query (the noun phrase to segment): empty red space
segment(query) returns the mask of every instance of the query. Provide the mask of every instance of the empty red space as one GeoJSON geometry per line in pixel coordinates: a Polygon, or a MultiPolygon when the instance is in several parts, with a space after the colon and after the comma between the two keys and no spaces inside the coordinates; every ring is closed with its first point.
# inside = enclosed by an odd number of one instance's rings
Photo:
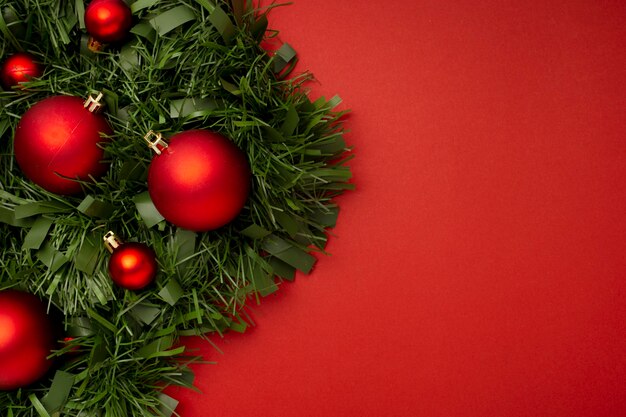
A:
{"type": "Polygon", "coordinates": [[[328,248],[332,256],[322,258],[311,276],[301,276],[251,310],[257,326],[246,333],[213,338],[223,355],[197,338],[187,344],[218,365],[196,366],[198,393],[174,390],[182,417],[302,416],[503,416],[626,416],[625,316],[626,236],[626,47],[626,4],[621,1],[408,1],[296,0],[294,5],[272,11],[269,24],[300,53],[299,71],[312,70],[319,82],[311,85],[313,96],[339,94],[351,110],[346,138],[357,156],[352,163],[357,190],[340,198],[341,214],[328,248]]]}

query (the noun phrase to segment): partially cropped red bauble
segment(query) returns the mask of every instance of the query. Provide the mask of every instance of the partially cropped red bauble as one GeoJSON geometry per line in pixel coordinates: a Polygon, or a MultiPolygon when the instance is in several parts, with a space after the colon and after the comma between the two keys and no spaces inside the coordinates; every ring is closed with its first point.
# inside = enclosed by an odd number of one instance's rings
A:
{"type": "Polygon", "coordinates": [[[8,89],[19,84],[19,83],[28,81],[35,77],[40,77],[42,74],[42,67],[36,62],[35,57],[28,53],[20,52],[12,55],[3,62],[0,68],[0,80],[4,88],[8,89]]]}
{"type": "Polygon", "coordinates": [[[218,133],[201,130],[191,130],[174,135],[169,142],[169,146],[153,158],[148,172],[148,189],[154,205],[164,218],[175,225],[193,231],[206,231],[216,229],[232,221],[245,205],[250,187],[250,169],[245,154],[231,141],[218,133]]]}
{"type": "Polygon", "coordinates": [[[13,290],[0,291],[0,390],[12,390],[28,386],[43,377],[52,365],[52,361],[47,359],[55,345],[54,334],[51,321],[46,313],[46,306],[34,295],[24,292],[13,290]]]}
{"type": "Polygon", "coordinates": [[[158,268],[156,260],[156,253],[149,247],[141,243],[133,242],[125,243],[114,249],[109,261],[109,274],[114,283],[120,287],[130,290],[139,290],[145,288],[153,282],[156,276],[158,268]]]}
{"type": "Polygon", "coordinates": [[[90,177],[98,178],[107,171],[108,165],[102,162],[104,154],[102,143],[108,141],[101,134],[110,135],[112,132],[105,118],[84,108],[82,99],[70,96],[55,96],[43,100],[32,106],[22,117],[16,129],[14,139],[14,152],[18,164],[25,176],[48,191],[63,195],[71,195],[81,191],[81,184],[75,180],[91,181],[90,177]]]}
{"type": "Polygon", "coordinates": [[[128,34],[132,24],[132,14],[128,5],[122,0],[94,0],[88,6],[85,11],[85,23],[87,32],[95,39],[104,43],[120,41],[125,38],[128,34]]]}

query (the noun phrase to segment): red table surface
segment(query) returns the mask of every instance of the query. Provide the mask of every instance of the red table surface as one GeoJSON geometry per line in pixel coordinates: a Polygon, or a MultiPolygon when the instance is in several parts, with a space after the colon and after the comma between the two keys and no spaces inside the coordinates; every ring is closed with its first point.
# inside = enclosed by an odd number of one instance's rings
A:
{"type": "Polygon", "coordinates": [[[229,334],[217,343],[223,355],[198,339],[188,343],[218,365],[196,366],[198,393],[176,389],[169,393],[182,401],[178,410],[183,417],[218,416],[626,416],[625,306],[626,272],[626,3],[619,1],[408,1],[296,0],[293,6],[276,9],[270,16],[271,26],[300,53],[299,71],[310,69],[320,81],[312,86],[314,96],[339,94],[352,111],[347,138],[357,156],[351,164],[358,189],[340,198],[342,211],[328,247],[333,256],[321,259],[312,275],[302,276],[252,310],[257,326],[245,334],[229,334]]]}

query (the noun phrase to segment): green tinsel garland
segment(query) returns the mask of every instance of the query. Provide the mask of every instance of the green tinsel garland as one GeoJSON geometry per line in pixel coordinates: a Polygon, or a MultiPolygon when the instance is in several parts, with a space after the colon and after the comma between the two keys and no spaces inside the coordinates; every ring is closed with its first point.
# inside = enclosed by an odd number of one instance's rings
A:
{"type": "Polygon", "coordinates": [[[341,119],[344,113],[334,111],[339,99],[310,101],[302,85],[312,78],[308,73],[286,79],[295,62],[295,52],[286,44],[271,55],[259,46],[261,40],[276,33],[267,31],[267,9],[255,9],[250,0],[138,0],[130,5],[137,23],[124,45],[93,54],[86,47],[83,0],[0,0],[0,58],[21,50],[31,52],[46,69],[42,78],[29,82],[26,89],[0,92],[0,230],[3,239],[0,260],[0,289],[15,288],[35,293],[61,313],[67,335],[75,338],[58,352],[56,372],[32,388],[0,393],[0,416],[170,416],[177,402],[161,392],[168,385],[192,386],[193,375],[186,366],[193,361],[177,343],[179,337],[246,329],[245,304],[275,291],[282,280],[293,280],[296,270],[308,273],[316,260],[309,251],[323,251],[327,238],[325,230],[334,225],[339,211],[332,199],[351,186],[341,119]],[[146,194],[146,171],[152,156],[142,139],[150,128],[167,135],[195,128],[216,130],[228,137],[247,153],[253,176],[252,192],[245,209],[233,223],[216,231],[198,234],[173,227],[159,217],[146,194]],[[99,91],[105,92],[106,115],[115,133],[106,155],[113,164],[108,174],[79,197],[61,197],[47,192],[25,179],[14,161],[11,135],[24,112],[33,104],[54,94],[82,96],[99,91]],[[160,270],[156,285],[150,290],[132,293],[113,286],[106,271],[108,256],[101,238],[110,229],[123,239],[145,242],[156,251],[160,270]]]}

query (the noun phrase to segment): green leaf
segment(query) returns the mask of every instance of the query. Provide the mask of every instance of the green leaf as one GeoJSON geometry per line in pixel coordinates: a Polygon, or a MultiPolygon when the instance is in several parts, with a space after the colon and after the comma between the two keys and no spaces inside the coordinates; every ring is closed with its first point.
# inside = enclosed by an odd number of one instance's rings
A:
{"type": "Polygon", "coordinates": [[[263,241],[263,249],[295,268],[305,273],[309,273],[317,260],[314,257],[284,240],[274,235],[270,235],[263,241]]]}
{"type": "Polygon", "coordinates": [[[154,205],[152,201],[148,192],[147,191],[136,196],[133,200],[140,215],[147,227],[150,228],[164,220],[164,218],[158,211],[154,205]]]}
{"type": "Polygon", "coordinates": [[[60,269],[69,259],[62,253],[56,249],[48,243],[43,246],[36,254],[36,256],[42,263],[48,267],[50,275],[60,269]]]}
{"type": "Polygon", "coordinates": [[[100,201],[89,195],[87,195],[80,204],[77,208],[77,210],[90,217],[93,217],[105,219],[110,217],[115,210],[114,206],[106,202],[100,201]]]}
{"type": "Polygon", "coordinates": [[[64,212],[69,210],[68,206],[64,204],[49,201],[51,202],[38,202],[28,203],[15,207],[15,219],[17,220],[42,214],[64,212]]]}
{"type": "Polygon", "coordinates": [[[177,407],[180,402],[173,398],[161,392],[158,397],[160,402],[159,411],[164,417],[171,417],[177,407]]]}
{"type": "Polygon", "coordinates": [[[261,239],[269,235],[271,232],[255,224],[253,224],[248,227],[240,232],[242,234],[251,238],[256,239],[261,239]]]}
{"type": "Polygon", "coordinates": [[[52,219],[44,217],[39,217],[35,222],[30,230],[24,239],[24,242],[22,246],[23,250],[35,249],[39,249],[46,238],[51,227],[53,223],[52,219]]]}
{"type": "Polygon", "coordinates": [[[230,44],[236,33],[236,28],[233,24],[228,15],[217,5],[209,17],[209,21],[210,21],[227,44],[230,44]]]}
{"type": "Polygon", "coordinates": [[[146,8],[149,8],[153,6],[158,3],[159,0],[138,0],[136,1],[130,5],[131,13],[136,14],[137,12],[146,8]]]}
{"type": "Polygon", "coordinates": [[[78,252],[74,259],[74,263],[77,270],[84,272],[89,275],[93,275],[97,265],[101,251],[101,245],[97,245],[95,236],[87,236],[82,243],[78,252]]]}
{"type": "Polygon", "coordinates": [[[293,135],[298,125],[300,119],[299,118],[298,113],[295,106],[291,105],[288,110],[281,128],[282,133],[285,137],[289,137],[293,135]]]}
{"type": "Polygon", "coordinates": [[[194,98],[187,98],[183,99],[170,101],[170,117],[175,118],[185,118],[202,117],[210,115],[218,106],[216,100],[209,98],[198,99],[194,98]]]}
{"type": "Polygon", "coordinates": [[[151,23],[152,22],[141,22],[131,28],[130,32],[146,39],[152,43],[156,41],[157,32],[151,23]]]}
{"type": "Polygon", "coordinates": [[[289,281],[293,281],[295,278],[295,273],[296,269],[292,266],[286,263],[275,257],[271,257],[269,260],[269,263],[273,270],[276,275],[289,281]]]}
{"type": "Polygon", "coordinates": [[[180,5],[161,14],[151,19],[150,24],[157,32],[161,37],[178,27],[188,22],[196,19],[195,13],[185,5],[180,5]]]}
{"type": "Polygon", "coordinates": [[[155,306],[151,305],[142,304],[138,304],[129,311],[129,315],[130,314],[137,319],[147,325],[149,325],[160,315],[161,309],[155,306]]]}
{"type": "Polygon", "coordinates": [[[74,383],[74,375],[63,371],[58,370],[55,374],[51,387],[47,394],[43,397],[41,402],[49,413],[52,413],[56,411],[60,411],[62,406],[65,404],[69,396],[74,383]]]}
{"type": "Polygon", "coordinates": [[[173,307],[184,294],[184,292],[177,281],[172,278],[169,283],[159,292],[159,296],[165,301],[173,307]]]}

